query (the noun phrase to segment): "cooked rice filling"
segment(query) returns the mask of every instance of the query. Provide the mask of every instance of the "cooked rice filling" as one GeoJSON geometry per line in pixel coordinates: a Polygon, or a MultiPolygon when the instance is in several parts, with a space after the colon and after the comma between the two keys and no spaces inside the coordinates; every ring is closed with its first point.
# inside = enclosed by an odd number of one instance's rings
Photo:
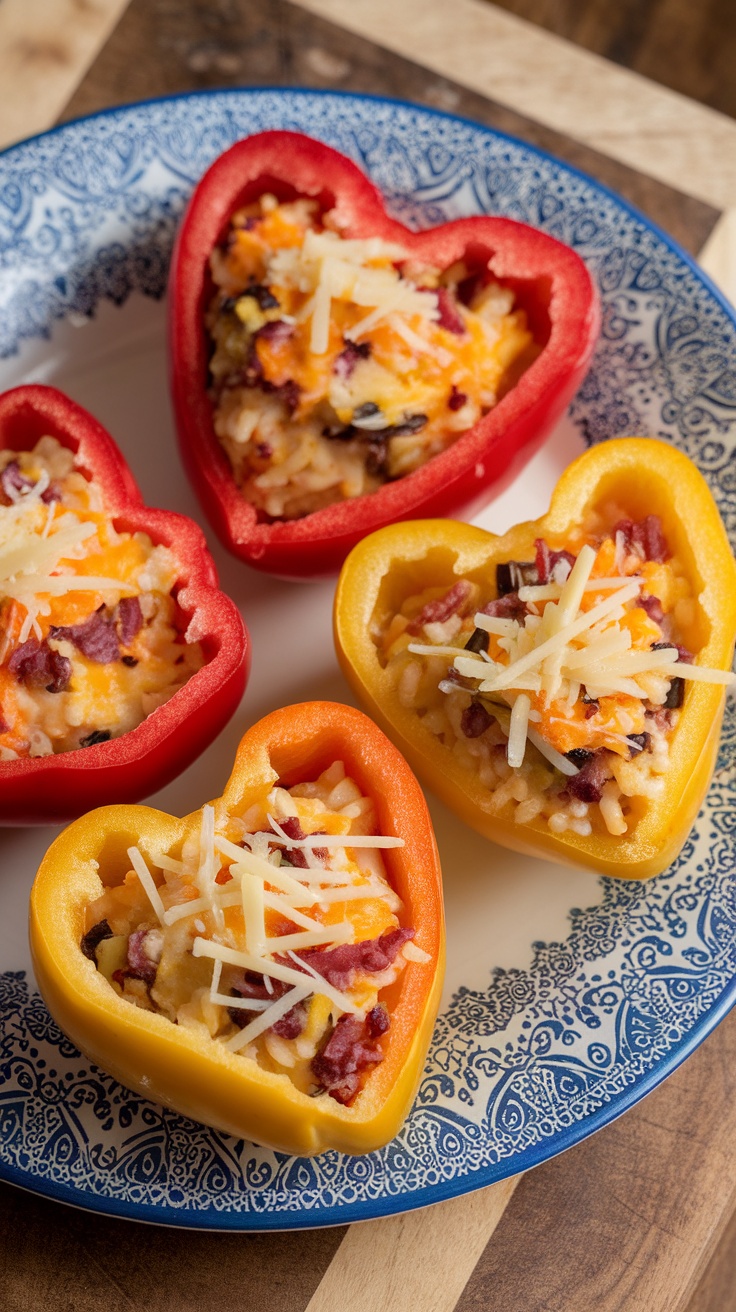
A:
{"type": "Polygon", "coordinates": [[[413,941],[415,931],[402,923],[404,908],[387,877],[381,849],[403,845],[402,840],[377,836],[374,806],[337,760],[316,779],[293,786],[268,788],[242,815],[216,813],[212,806],[203,807],[201,829],[176,852],[142,855],[138,848],[129,849],[131,866],[121,883],[109,888],[88,908],[82,948],[122,998],[218,1041],[268,1071],[286,1074],[302,1092],[350,1104],[361,1088],[369,1070],[383,1059],[381,1039],[391,1026],[390,990],[408,961],[430,960],[413,941]]]}
{"type": "Polygon", "coordinates": [[[295,519],[334,502],[377,490],[386,481],[401,478],[444,450],[491,409],[538,353],[523,310],[515,306],[513,291],[493,280],[488,270],[472,271],[462,262],[445,271],[415,262],[403,248],[378,239],[345,240],[316,202],[305,199],[280,204],[269,194],[234,214],[225,242],[211,253],[211,271],[216,290],[205,319],[213,348],[210,369],[215,428],[243,493],[266,519],[295,519]]]}
{"type": "Polygon", "coordinates": [[[657,515],[632,522],[619,506],[609,505],[589,516],[584,526],[555,541],[536,540],[534,560],[499,563],[494,590],[488,578],[463,579],[408,595],[398,609],[377,619],[373,638],[401,703],[476,776],[487,793],[487,810],[512,817],[517,824],[544,823],[555,833],[623,835],[631,831],[648,803],[665,793],[670,745],[690,679],[727,684],[733,676],[697,666],[689,648],[698,646],[698,604],[682,562],[670,551],[657,515]]]}
{"type": "Polygon", "coordinates": [[[75,466],[73,453],[47,435],[29,452],[0,452],[0,760],[43,756],[104,742],[132,730],[175,693],[204,662],[200,644],[188,642],[178,626],[175,594],[178,572],[177,560],[167,546],[155,545],[146,533],[117,531],[105,509],[99,488],[75,466]]]}

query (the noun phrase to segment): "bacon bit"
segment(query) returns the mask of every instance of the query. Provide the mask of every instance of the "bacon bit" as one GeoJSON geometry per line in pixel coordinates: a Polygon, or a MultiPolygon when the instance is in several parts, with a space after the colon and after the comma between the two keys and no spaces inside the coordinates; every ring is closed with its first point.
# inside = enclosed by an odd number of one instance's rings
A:
{"type": "Polygon", "coordinates": [[[552,550],[544,540],[538,538],[535,542],[536,558],[535,562],[539,584],[545,584],[551,581],[555,565],[561,560],[565,560],[573,567],[577,558],[567,550],[558,551],[552,550]]]}
{"type": "MultiPolygon", "coordinates": [[[[0,487],[8,502],[13,502],[14,498],[12,493],[25,493],[35,486],[34,482],[22,474],[17,461],[13,460],[7,464],[0,475],[0,487]]],[[[62,498],[58,488],[53,482],[41,494],[40,500],[47,505],[62,498]]]]}
{"type": "MultiPolygon", "coordinates": [[[[235,979],[232,985],[233,996],[263,1000],[277,1001],[287,993],[292,986],[284,981],[273,978],[270,991],[266,987],[263,975],[249,971],[243,971],[235,979]]],[[[273,1032],[286,1039],[296,1038],[303,1031],[307,1017],[307,1009],[304,1003],[300,1002],[270,1027],[273,1032]]],[[[245,1008],[229,1007],[228,1014],[232,1021],[241,1029],[253,1018],[245,1008]]],[[[284,964],[294,965],[290,960],[284,964]]]]}
{"type": "Polygon", "coordinates": [[[591,751],[581,748],[576,748],[566,753],[567,759],[580,770],[590,761],[593,755],[591,751]]]}
{"type": "Polygon", "coordinates": [[[464,736],[472,739],[480,737],[489,727],[492,722],[492,718],[486,708],[480,701],[475,700],[462,712],[461,727],[464,736]]]}
{"type": "Polygon", "coordinates": [[[274,346],[280,345],[294,336],[294,324],[288,324],[282,319],[273,319],[252,335],[258,341],[267,341],[274,346]]]}
{"type": "Polygon", "coordinates": [[[369,358],[371,354],[371,342],[356,343],[348,342],[342,352],[338,354],[333,365],[333,372],[336,377],[343,381],[349,380],[360,361],[369,358]]]}
{"type": "Polygon", "coordinates": [[[369,974],[384,972],[393,962],[404,944],[415,936],[415,929],[396,928],[385,932],[378,938],[350,944],[344,944],[331,949],[304,949],[296,955],[335,987],[343,991],[349,988],[355,971],[369,974]]]}
{"type": "Polygon", "coordinates": [[[465,322],[457,309],[453,298],[447,288],[440,287],[436,292],[439,315],[437,323],[446,330],[456,335],[463,335],[466,331],[465,322]]]}
{"type": "MultiPolygon", "coordinates": [[[[297,840],[302,840],[307,837],[298,817],[288,817],[278,823],[283,832],[287,837],[297,840]]],[[[294,868],[308,868],[306,857],[302,849],[283,848],[282,854],[294,868]]]]}
{"type": "Polygon", "coordinates": [[[591,700],[586,703],[585,718],[586,720],[591,718],[598,713],[600,706],[598,701],[594,700],[591,700]]]}
{"type": "MultiPolygon", "coordinates": [[[[71,661],[50,647],[45,639],[41,644],[34,636],[14,650],[8,662],[8,668],[18,681],[30,687],[45,687],[50,693],[60,693],[68,688],[72,671],[71,661]]],[[[51,636],[56,636],[52,629],[51,636]]]]}
{"type": "Polygon", "coordinates": [[[256,453],[259,458],[263,460],[270,460],[273,455],[273,448],[271,444],[267,442],[259,442],[256,447],[256,453]]]}
{"type": "Polygon", "coordinates": [[[571,777],[566,780],[566,789],[568,793],[578,800],[589,803],[596,803],[600,801],[604,785],[611,776],[610,768],[608,762],[608,752],[603,749],[598,749],[586,763],[577,775],[571,777]]]}
{"type": "Polygon", "coordinates": [[[623,534],[623,546],[626,554],[639,554],[643,559],[662,563],[671,557],[664,535],[660,518],[656,515],[648,515],[641,521],[637,522],[626,519],[619,521],[610,532],[615,542],[617,533],[623,534]]]}
{"type": "Polygon", "coordinates": [[[494,600],[487,603],[482,609],[480,613],[501,618],[508,618],[522,621],[527,613],[526,604],[520,600],[517,592],[511,592],[503,595],[494,600]]]}
{"type": "MultiPolygon", "coordinates": [[[[131,655],[124,655],[120,658],[122,663],[129,668],[135,668],[139,662],[136,658],[131,655]]],[[[178,658],[176,664],[181,663],[180,658],[178,658]]]]}
{"type": "Polygon", "coordinates": [[[637,602],[638,607],[644,610],[652,621],[661,626],[665,618],[665,614],[660,600],[655,596],[644,595],[639,598],[637,602]]]}
{"type": "Polygon", "coordinates": [[[143,625],[143,616],[138,596],[121,598],[116,608],[115,615],[117,621],[120,643],[125,647],[129,646],[139,632],[143,625]]]}
{"type": "Polygon", "coordinates": [[[343,1014],[338,1020],[324,1048],[311,1062],[311,1069],[321,1085],[339,1103],[346,1105],[354,1098],[360,1086],[361,1073],[371,1065],[379,1063],[383,1060],[383,1054],[377,1046],[365,1039],[365,1023],[357,1017],[343,1014]]]}
{"type": "Polygon", "coordinates": [[[300,1001],[270,1027],[273,1033],[285,1039],[295,1039],[303,1032],[307,1017],[307,1009],[303,1001],[300,1001]]]}
{"type": "Polygon", "coordinates": [[[89,959],[96,964],[96,949],[103,940],[113,937],[113,932],[107,919],[103,919],[86,932],[81,941],[80,945],[82,953],[89,959]]]}
{"type": "MultiPolygon", "coordinates": [[[[652,719],[657,728],[661,731],[666,732],[672,728],[673,718],[671,714],[671,709],[678,709],[678,706],[668,707],[666,703],[664,707],[657,708],[654,712],[650,713],[648,717],[652,719]]],[[[670,693],[675,683],[682,685],[684,694],[684,680],[678,679],[671,684],[670,693]]]]}
{"type": "Polygon", "coordinates": [[[460,410],[466,403],[468,399],[467,394],[461,391],[453,384],[448,402],[448,409],[453,412],[460,410]]]}
{"type": "Polygon", "coordinates": [[[103,604],[85,623],[72,626],[52,626],[49,636],[55,639],[63,639],[71,641],[84,656],[97,663],[109,663],[120,659],[120,652],[118,638],[114,625],[103,604]]]}
{"type": "Polygon", "coordinates": [[[407,633],[414,635],[419,634],[424,625],[428,623],[441,623],[446,621],[453,615],[461,612],[464,605],[472,593],[472,584],[466,580],[458,580],[444,596],[426,604],[419,613],[407,626],[407,633]]]}
{"type": "Polygon", "coordinates": [[[665,641],[652,644],[651,650],[675,649],[678,654],[676,659],[685,663],[691,663],[694,658],[693,654],[689,650],[680,644],[665,641]]]}
{"type": "MultiPolygon", "coordinates": [[[[275,1001],[282,997],[291,986],[284,981],[274,978],[271,982],[272,987],[270,992],[266,987],[263,975],[252,971],[242,971],[235,975],[231,988],[233,995],[260,1000],[265,1000],[271,998],[275,1001]]],[[[231,1012],[236,1012],[241,1026],[247,1022],[243,1019],[244,1013],[242,1009],[233,1008],[231,1012]]]]}
{"type": "MultiPolygon", "coordinates": [[[[155,981],[157,970],[157,964],[147,950],[147,942],[151,930],[139,930],[129,934],[127,952],[128,974],[134,978],[142,979],[150,986],[155,981]]],[[[149,940],[148,947],[152,946],[149,940]]]]}
{"type": "Polygon", "coordinates": [[[366,1015],[366,1024],[370,1038],[378,1038],[389,1030],[390,1026],[390,1017],[386,1008],[383,1004],[379,1003],[366,1015]]]}

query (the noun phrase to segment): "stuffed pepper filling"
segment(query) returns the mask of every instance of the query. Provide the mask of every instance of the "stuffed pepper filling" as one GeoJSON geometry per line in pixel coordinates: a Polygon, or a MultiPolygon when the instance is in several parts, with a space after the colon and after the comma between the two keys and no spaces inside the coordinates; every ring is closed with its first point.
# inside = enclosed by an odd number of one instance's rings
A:
{"type": "Polygon", "coordinates": [[[619,506],[608,505],[563,537],[536,541],[534,559],[498,563],[494,581],[476,576],[409,596],[378,624],[373,635],[384,665],[391,673],[400,703],[418,714],[424,727],[479,777],[489,812],[508,815],[518,824],[545,824],[554,834],[630,833],[649,802],[665,794],[670,746],[690,680],[729,685],[733,675],[697,665],[699,624],[697,599],[681,562],[671,553],[657,515],[633,522],[619,506]]]}
{"type": "Polygon", "coordinates": [[[42,437],[32,452],[0,452],[0,760],[43,756],[98,744],[132,730],[181,687],[204,662],[200,644],[188,642],[179,627],[176,598],[177,562],[168,547],[154,544],[146,533],[117,531],[105,509],[99,488],[75,466],[74,454],[52,437],[42,437]]]}
{"type": "Polygon", "coordinates": [[[203,807],[200,831],[177,854],[145,859],[137,847],[128,849],[131,866],[122,883],[107,889],[87,910],[82,949],[126,1001],[205,1034],[267,1070],[288,1076],[300,1091],[351,1105],[372,1068],[383,1060],[383,1040],[390,1030],[392,989],[407,961],[429,962],[429,955],[413,942],[415,930],[402,922],[403,906],[387,877],[381,850],[403,846],[402,838],[377,836],[374,806],[336,760],[318,779],[289,787],[275,786],[241,815],[216,813],[214,806],[203,807]]]}
{"type": "Polygon", "coordinates": [[[212,346],[210,369],[215,431],[231,463],[239,487],[263,519],[295,519],[333,503],[377,490],[384,482],[405,476],[445,449],[493,407],[538,353],[524,310],[516,306],[514,292],[493,279],[486,266],[477,270],[462,262],[444,270],[416,262],[403,247],[375,237],[366,240],[344,239],[330,213],[308,198],[281,204],[269,193],[234,214],[225,241],[211,253],[210,268],[216,290],[205,319],[212,346]]]}

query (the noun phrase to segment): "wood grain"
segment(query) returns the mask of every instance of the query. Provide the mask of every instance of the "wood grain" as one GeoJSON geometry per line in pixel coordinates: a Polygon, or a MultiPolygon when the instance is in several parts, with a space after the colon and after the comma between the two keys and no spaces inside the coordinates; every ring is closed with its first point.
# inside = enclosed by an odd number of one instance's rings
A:
{"type": "Polygon", "coordinates": [[[457,1312],[588,1312],[723,1312],[718,1289],[734,1282],[733,1246],[725,1245],[714,1268],[711,1286],[701,1284],[697,1302],[690,1305],[709,1261],[733,1214],[736,1201],[736,1013],[732,1013],[687,1062],[644,1102],[597,1135],[524,1177],[457,1305],[457,1312]]]}
{"type": "Polygon", "coordinates": [[[142,1225],[81,1212],[0,1184],[0,1306],[3,1312],[150,1312],[237,1312],[246,1307],[257,1312],[301,1312],[345,1234],[345,1227],[280,1234],[212,1234],[142,1225]]]}
{"type": "Polygon", "coordinates": [[[129,0],[18,0],[3,0],[0,4],[0,148],[24,137],[48,128],[66,104],[72,92],[114,27],[129,0]]]}
{"type": "Polygon", "coordinates": [[[305,1312],[418,1312],[452,1312],[477,1262],[508,1205],[518,1181],[514,1178],[474,1193],[421,1211],[350,1227],[305,1312]]]}
{"type": "Polygon", "coordinates": [[[496,6],[659,83],[731,116],[736,116],[736,82],[733,73],[736,44],[736,5],[730,0],[643,0],[585,0],[584,5],[578,0],[493,0],[496,6]]]}
{"type": "Polygon", "coordinates": [[[455,0],[450,4],[428,4],[420,0],[300,0],[304,8],[399,53],[410,51],[417,62],[603,153],[722,209],[736,205],[736,122],[565,41],[482,0],[455,0]]]}
{"type": "Polygon", "coordinates": [[[90,113],[107,106],[156,95],[223,85],[298,85],[363,91],[401,97],[457,113],[519,136],[557,154],[621,192],[693,252],[700,250],[718,218],[717,209],[637,172],[503,106],[310,13],[286,0],[190,0],[185,7],[171,0],[133,0],[119,26],[66,109],[64,118],[90,113]]]}

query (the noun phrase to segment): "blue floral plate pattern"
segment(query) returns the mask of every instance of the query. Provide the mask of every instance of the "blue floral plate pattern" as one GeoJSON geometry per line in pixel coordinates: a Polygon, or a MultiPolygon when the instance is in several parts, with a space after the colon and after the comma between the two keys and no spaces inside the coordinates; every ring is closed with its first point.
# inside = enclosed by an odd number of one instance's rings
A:
{"type": "MultiPolygon", "coordinates": [[[[418,1098],[400,1137],[379,1153],[352,1159],[332,1152],[307,1162],[230,1139],[138,1097],[89,1064],[59,1032],[37,993],[23,948],[27,887],[50,834],[3,835],[5,878],[19,870],[17,889],[0,892],[0,1178],[100,1212],[206,1229],[270,1229],[349,1222],[425,1205],[521,1172],[596,1131],[656,1086],[718,1023],[736,999],[736,882],[734,880],[735,716],[729,707],[716,774],[707,802],[678,862],[664,876],[643,885],[566,872],[505,854],[464,831],[441,807],[433,807],[447,876],[451,961],[448,987],[418,1098]],[[467,945],[481,895],[488,934],[467,945]],[[550,911],[533,912],[542,888],[550,911]]],[[[559,466],[585,442],[647,431],[681,447],[701,466],[732,536],[736,530],[736,342],[735,316],[685,254],[610,191],[528,145],[465,121],[406,104],[354,95],[264,89],[191,95],[107,112],[9,149],[0,157],[0,386],[33,378],[77,382],[76,397],[89,403],[92,378],[109,377],[104,396],[128,394],[149,341],[163,361],[161,305],[174,229],[195,179],[236,138],[271,126],[307,131],[352,156],[384,190],[394,214],[423,226],[465,213],[499,212],[537,225],[575,247],[598,279],[604,305],[604,334],[587,379],[543,464],[538,461],[520,476],[515,498],[541,497],[540,512],[559,466]]],[[[224,780],[242,721],[207,758],[163,793],[161,803],[183,812],[212,791],[212,769],[224,780]]],[[[349,697],[324,651],[324,632],[314,640],[321,654],[283,701],[313,694],[349,697]]],[[[261,579],[240,597],[255,638],[267,648],[274,604],[261,579]]],[[[157,477],[158,502],[192,512],[187,487],[169,465],[157,477]]],[[[112,425],[137,475],[148,454],[135,448],[137,416],[112,425]]],[[[246,696],[247,718],[279,704],[264,672],[246,696]]],[[[220,555],[225,588],[243,592],[243,570],[220,555]]],[[[328,618],[329,588],[311,594],[316,615],[328,618]]]]}

